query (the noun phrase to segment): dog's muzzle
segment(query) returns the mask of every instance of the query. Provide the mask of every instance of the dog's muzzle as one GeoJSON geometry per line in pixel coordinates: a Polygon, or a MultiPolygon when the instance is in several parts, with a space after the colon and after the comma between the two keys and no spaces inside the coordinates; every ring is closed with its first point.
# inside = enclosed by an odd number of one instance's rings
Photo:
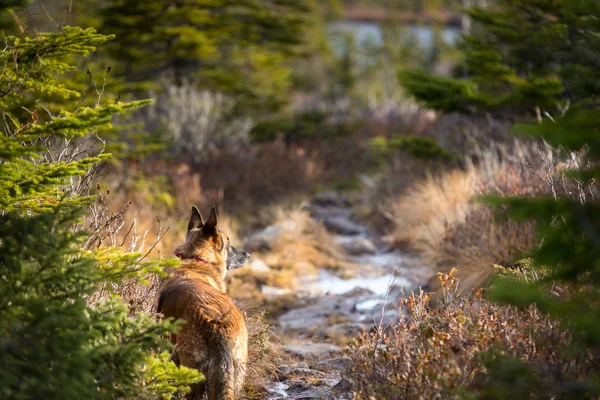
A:
{"type": "Polygon", "coordinates": [[[250,258],[250,254],[242,249],[236,248],[232,246],[228,246],[227,251],[227,259],[226,266],[227,270],[231,270],[239,268],[245,266],[250,258]]]}

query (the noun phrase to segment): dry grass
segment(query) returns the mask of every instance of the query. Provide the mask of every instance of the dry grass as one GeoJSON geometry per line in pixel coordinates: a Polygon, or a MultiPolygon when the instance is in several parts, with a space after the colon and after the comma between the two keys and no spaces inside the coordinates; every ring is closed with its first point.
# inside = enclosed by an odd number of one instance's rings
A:
{"type": "MultiPolygon", "coordinates": [[[[466,388],[477,390],[478,386],[489,381],[487,366],[498,361],[498,357],[513,356],[526,363],[526,368],[534,371],[535,378],[524,382],[522,369],[508,384],[512,394],[519,398],[572,398],[563,390],[583,381],[594,373],[595,367],[592,353],[571,353],[565,345],[571,340],[569,334],[533,306],[520,310],[515,307],[490,303],[483,298],[479,291],[468,296],[460,297],[451,296],[443,306],[433,309],[428,308],[429,295],[424,293],[413,295],[400,301],[401,317],[396,325],[371,333],[365,333],[350,344],[347,352],[351,360],[351,366],[347,373],[358,399],[382,398],[405,399],[441,399],[456,398],[465,393],[466,388]],[[540,397],[528,397],[534,391],[539,391],[540,397]],[[541,382],[535,388],[530,382],[541,382]]],[[[451,293],[456,282],[450,275],[441,278],[447,290],[451,293]]],[[[505,369],[507,375],[515,370],[505,369]]]]}
{"type": "Polygon", "coordinates": [[[268,265],[276,265],[283,266],[289,264],[293,267],[300,263],[300,269],[307,263],[312,265],[315,270],[325,268],[336,264],[338,260],[343,258],[343,252],[327,231],[323,225],[313,219],[308,212],[298,209],[287,210],[277,207],[272,210],[272,223],[283,227],[279,236],[272,246],[270,251],[265,254],[263,258],[268,265]]]}
{"type": "Polygon", "coordinates": [[[232,274],[230,286],[230,292],[233,297],[252,305],[262,304],[265,300],[265,296],[261,291],[262,286],[266,286],[293,291],[299,283],[299,279],[316,274],[319,269],[337,269],[342,264],[351,269],[351,264],[342,262],[343,252],[323,226],[310,217],[309,213],[298,208],[286,209],[275,207],[264,213],[263,217],[278,229],[277,237],[269,243],[268,249],[253,252],[251,260],[260,260],[268,266],[268,270],[255,271],[250,268],[241,268],[232,274]]]}
{"type": "Polygon", "coordinates": [[[412,249],[419,251],[434,248],[440,243],[449,227],[455,224],[464,222],[467,216],[477,205],[473,204],[473,198],[477,193],[477,174],[473,169],[466,171],[456,170],[442,176],[434,177],[430,175],[407,190],[398,198],[391,201],[390,211],[393,216],[394,228],[391,234],[397,246],[408,246],[412,249]]]}
{"type": "Polygon", "coordinates": [[[260,313],[251,316],[247,318],[247,322],[249,337],[249,349],[247,369],[247,374],[245,382],[245,397],[250,399],[263,398],[265,394],[264,390],[261,386],[267,381],[275,377],[282,354],[280,343],[276,342],[272,331],[274,327],[264,322],[264,314],[260,313]]]}
{"type": "MultiPolygon", "coordinates": [[[[510,266],[529,251],[536,243],[535,228],[531,222],[518,223],[505,218],[498,221],[490,210],[478,203],[476,196],[482,194],[493,194],[501,196],[533,196],[544,194],[559,197],[565,196],[581,199],[597,197],[598,189],[567,178],[563,171],[574,166],[580,166],[584,159],[582,155],[565,155],[542,143],[526,142],[514,140],[488,144],[486,148],[476,145],[470,151],[477,156],[465,163],[465,167],[435,176],[430,175],[397,195],[390,196],[388,203],[388,212],[393,223],[391,235],[397,246],[410,248],[420,253],[426,262],[432,265],[439,271],[447,272],[452,268],[456,268],[459,281],[459,292],[464,293],[474,287],[484,287],[492,273],[494,264],[510,266]]],[[[434,276],[429,283],[429,289],[440,289],[434,276]]],[[[439,291],[433,298],[440,298],[439,291]]]]}
{"type": "MultiPolygon", "coordinates": [[[[119,221],[120,229],[110,229],[111,239],[107,234],[102,240],[104,245],[122,244],[126,247],[140,238],[147,243],[154,243],[160,239],[150,254],[150,258],[168,257],[172,255],[173,249],[182,242],[192,204],[196,205],[202,210],[207,210],[210,204],[202,194],[198,175],[191,172],[185,164],[174,165],[163,163],[155,165],[156,169],[170,172],[154,175],[158,171],[142,171],[137,163],[133,163],[108,170],[97,183],[104,196],[103,200],[109,213],[117,214],[122,210],[127,210],[119,221]]],[[[223,224],[226,218],[220,218],[223,224]]]]}

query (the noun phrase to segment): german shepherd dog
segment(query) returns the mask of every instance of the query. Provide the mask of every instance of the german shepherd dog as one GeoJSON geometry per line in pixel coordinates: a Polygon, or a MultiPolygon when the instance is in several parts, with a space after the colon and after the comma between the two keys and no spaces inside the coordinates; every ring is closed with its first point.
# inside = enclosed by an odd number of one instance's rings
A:
{"type": "Polygon", "coordinates": [[[217,229],[218,218],[216,208],[212,207],[209,219],[204,223],[201,215],[197,208],[193,205],[185,242],[176,248],[175,254],[183,260],[182,265],[171,274],[161,287],[158,302],[158,312],[168,317],[186,321],[178,333],[171,336],[171,340],[176,346],[174,360],[177,364],[197,369],[205,375],[205,382],[192,386],[192,391],[188,398],[198,399],[207,394],[209,400],[232,400],[237,398],[243,385],[246,367],[248,336],[245,318],[227,294],[224,279],[227,271],[245,266],[251,254],[230,245],[228,237],[217,229]]]}

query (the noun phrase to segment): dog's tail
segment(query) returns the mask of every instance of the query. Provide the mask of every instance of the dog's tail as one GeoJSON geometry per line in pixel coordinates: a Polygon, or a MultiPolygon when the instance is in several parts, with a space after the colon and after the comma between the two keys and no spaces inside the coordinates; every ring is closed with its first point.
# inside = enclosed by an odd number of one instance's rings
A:
{"type": "Polygon", "coordinates": [[[207,374],[206,378],[209,400],[235,400],[239,396],[245,370],[245,364],[238,359],[234,353],[235,349],[235,343],[220,330],[213,326],[213,329],[206,330],[205,338],[208,345],[210,354],[209,359],[210,366],[207,369],[207,374]]]}
{"type": "Polygon", "coordinates": [[[234,357],[231,344],[221,340],[217,340],[218,345],[212,347],[211,351],[214,355],[210,361],[211,365],[208,369],[207,383],[208,391],[208,399],[213,400],[235,400],[239,394],[239,388],[237,384],[240,371],[240,367],[234,357]]]}

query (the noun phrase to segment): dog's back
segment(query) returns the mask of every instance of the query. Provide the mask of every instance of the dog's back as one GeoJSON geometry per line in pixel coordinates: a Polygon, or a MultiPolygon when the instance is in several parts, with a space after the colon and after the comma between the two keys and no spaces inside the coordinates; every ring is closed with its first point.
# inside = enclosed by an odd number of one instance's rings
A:
{"type": "Polygon", "coordinates": [[[228,237],[217,230],[217,216],[214,207],[208,222],[204,224],[198,210],[194,207],[188,228],[187,241],[176,249],[176,254],[185,261],[163,284],[159,294],[157,311],[167,317],[186,321],[179,331],[171,336],[171,340],[176,346],[174,360],[184,366],[197,369],[204,373],[206,380],[201,384],[193,386],[190,398],[199,399],[207,392],[209,400],[234,400],[240,393],[243,385],[246,367],[248,335],[244,317],[227,293],[224,281],[226,271],[245,265],[249,257],[248,253],[230,246],[228,237]]]}
{"type": "Polygon", "coordinates": [[[226,293],[214,287],[211,281],[215,279],[205,267],[203,272],[196,268],[190,270],[185,267],[165,283],[159,299],[159,311],[165,316],[186,321],[178,333],[171,338],[177,349],[177,357],[182,365],[200,370],[205,374],[206,382],[193,388],[193,397],[199,397],[208,389],[208,399],[235,399],[240,392],[244,377],[247,352],[247,331],[244,318],[231,299],[226,293]]]}

